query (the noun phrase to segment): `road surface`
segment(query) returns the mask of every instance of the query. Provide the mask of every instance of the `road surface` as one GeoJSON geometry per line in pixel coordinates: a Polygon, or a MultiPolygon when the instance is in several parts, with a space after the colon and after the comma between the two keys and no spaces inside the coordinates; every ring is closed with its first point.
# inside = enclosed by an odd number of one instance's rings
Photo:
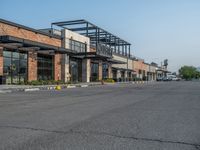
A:
{"type": "Polygon", "coordinates": [[[0,150],[85,150],[100,150],[104,149],[123,150],[129,149],[136,150],[200,150],[200,82],[161,82],[159,83],[153,83],[146,85],[120,84],[82,88],[68,89],[57,91],[40,91],[23,93],[23,92],[4,94],[0,94],[0,150]]]}

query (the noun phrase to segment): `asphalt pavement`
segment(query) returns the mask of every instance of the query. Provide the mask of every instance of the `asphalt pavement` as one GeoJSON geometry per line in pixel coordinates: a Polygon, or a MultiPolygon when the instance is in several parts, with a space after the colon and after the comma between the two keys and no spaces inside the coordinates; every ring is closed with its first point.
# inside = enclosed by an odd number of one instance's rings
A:
{"type": "Polygon", "coordinates": [[[16,92],[12,93],[0,94],[0,150],[95,150],[110,149],[117,150],[200,150],[200,82],[186,82],[159,82],[147,84],[118,84],[93,87],[66,89],[59,91],[16,92]]]}

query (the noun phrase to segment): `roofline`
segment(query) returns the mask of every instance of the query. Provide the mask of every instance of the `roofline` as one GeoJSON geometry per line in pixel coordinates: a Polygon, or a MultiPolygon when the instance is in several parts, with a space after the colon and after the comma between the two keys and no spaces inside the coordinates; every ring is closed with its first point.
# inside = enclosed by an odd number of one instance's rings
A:
{"type": "Polygon", "coordinates": [[[49,34],[45,32],[32,28],[26,26],[16,23],[6,20],[0,18],[0,23],[3,23],[13,26],[24,29],[30,31],[44,35],[54,38],[61,39],[61,37],[60,36],[52,35],[54,34],[49,34]]]}
{"type": "Polygon", "coordinates": [[[103,29],[100,27],[84,19],[81,19],[77,20],[71,20],[67,21],[55,22],[51,23],[51,26],[54,25],[70,30],[72,29],[66,27],[62,27],[66,25],[64,25],[63,26],[58,24],[62,24],[67,23],[78,22],[82,22],[79,24],[88,23],[90,25],[103,31],[119,39],[126,43],[128,44],[126,45],[130,45],[132,44],[123,39],[111,33],[104,29],[103,29]]]}

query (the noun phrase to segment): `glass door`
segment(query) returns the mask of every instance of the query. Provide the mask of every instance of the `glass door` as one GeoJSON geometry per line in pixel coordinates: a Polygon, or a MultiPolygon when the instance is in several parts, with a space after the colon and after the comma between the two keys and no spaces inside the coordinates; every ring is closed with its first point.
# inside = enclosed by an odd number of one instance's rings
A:
{"type": "Polygon", "coordinates": [[[3,73],[6,78],[6,84],[11,84],[12,83],[11,78],[11,58],[4,57],[4,61],[3,62],[4,64],[3,69],[3,73]]]}
{"type": "Polygon", "coordinates": [[[76,61],[70,60],[70,67],[71,81],[74,82],[78,82],[78,63],[76,61]]]}
{"type": "Polygon", "coordinates": [[[11,77],[12,84],[16,84],[19,83],[19,74],[18,76],[19,68],[19,59],[17,59],[13,58],[12,61],[11,67],[12,73],[12,79],[11,77]]]}
{"type": "Polygon", "coordinates": [[[99,75],[98,77],[99,72],[98,68],[99,70],[99,66],[98,63],[91,63],[91,81],[94,81],[92,82],[97,81],[98,81],[99,75]]]}

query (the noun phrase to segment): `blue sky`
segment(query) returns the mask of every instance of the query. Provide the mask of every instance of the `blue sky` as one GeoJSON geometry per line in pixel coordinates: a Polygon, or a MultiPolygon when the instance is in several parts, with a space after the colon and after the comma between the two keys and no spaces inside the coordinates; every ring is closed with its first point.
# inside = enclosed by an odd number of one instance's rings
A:
{"type": "Polygon", "coordinates": [[[43,28],[50,27],[51,22],[75,19],[85,19],[99,26],[124,39],[132,44],[132,53],[137,56],[145,59],[146,62],[157,62],[159,65],[166,57],[169,61],[169,70],[176,71],[183,65],[187,65],[200,66],[200,0],[101,0],[97,1],[93,0],[1,0],[0,9],[0,18],[6,19],[14,22],[35,28],[43,28]]]}

